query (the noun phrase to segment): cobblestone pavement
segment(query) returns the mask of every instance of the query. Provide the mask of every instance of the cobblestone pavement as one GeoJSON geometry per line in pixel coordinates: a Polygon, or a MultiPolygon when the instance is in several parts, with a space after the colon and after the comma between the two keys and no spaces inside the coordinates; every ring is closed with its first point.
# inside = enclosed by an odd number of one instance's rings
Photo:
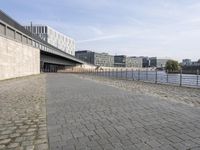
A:
{"type": "Polygon", "coordinates": [[[0,149],[29,150],[44,150],[48,149],[47,136],[46,118],[45,97],[44,98],[45,92],[45,75],[40,75],[36,76],[33,76],[3,81],[0,81],[0,149]]]}
{"type": "Polygon", "coordinates": [[[50,149],[77,150],[88,150],[92,149],[97,150],[110,150],[114,149],[119,150],[129,150],[139,149],[144,150],[148,149],[161,150],[168,150],[172,149],[183,150],[189,149],[194,150],[200,149],[200,108],[165,100],[160,97],[142,94],[138,92],[129,91],[84,79],[74,75],[66,74],[47,74],[47,119],[50,149]]]}
{"type": "Polygon", "coordinates": [[[171,85],[157,84],[139,81],[121,80],[112,78],[96,76],[82,75],[80,75],[83,79],[87,79],[92,80],[106,84],[110,86],[114,86],[118,88],[136,92],[140,94],[156,96],[157,97],[159,97],[165,100],[168,100],[180,103],[182,103],[197,107],[200,107],[200,89],[182,87],[171,85]]]}

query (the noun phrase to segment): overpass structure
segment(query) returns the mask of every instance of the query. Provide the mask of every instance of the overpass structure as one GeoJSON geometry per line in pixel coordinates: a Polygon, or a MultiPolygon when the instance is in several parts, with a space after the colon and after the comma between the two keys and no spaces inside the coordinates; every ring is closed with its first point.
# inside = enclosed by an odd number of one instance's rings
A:
{"type": "MultiPolygon", "coordinates": [[[[0,64],[0,69],[1,74],[0,73],[0,78],[1,80],[1,75],[3,76],[8,76],[6,75],[2,75],[3,73],[1,71],[9,70],[8,67],[10,67],[10,69],[18,63],[19,65],[21,60],[17,57],[21,57],[21,59],[31,59],[30,55],[33,54],[38,55],[38,54],[35,54],[35,51],[39,50],[39,60],[37,56],[32,56],[36,58],[33,60],[37,59],[40,61],[38,62],[32,62],[35,63],[39,63],[39,69],[40,71],[49,72],[55,72],[59,69],[63,69],[67,66],[75,66],[84,64],[85,62],[82,61],[78,59],[71,55],[64,52],[36,36],[27,30],[17,22],[2,11],[0,9],[0,64]],[[6,58],[12,55],[12,58],[8,58],[9,59],[11,59],[10,62],[6,58]],[[13,59],[17,60],[15,62],[11,63],[13,59]],[[24,55],[19,55],[19,53],[22,53],[23,51],[24,55]],[[5,64],[6,61],[8,61],[7,66],[5,64]],[[31,50],[34,51],[29,54],[31,50]]],[[[18,68],[14,68],[12,69],[16,69],[18,68]]]]}

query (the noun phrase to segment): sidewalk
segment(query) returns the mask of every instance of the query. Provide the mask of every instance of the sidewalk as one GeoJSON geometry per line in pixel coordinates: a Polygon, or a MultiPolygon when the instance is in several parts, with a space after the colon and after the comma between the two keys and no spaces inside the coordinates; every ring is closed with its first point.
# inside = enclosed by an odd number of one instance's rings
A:
{"type": "Polygon", "coordinates": [[[80,150],[78,149],[88,150],[92,149],[96,150],[101,149],[109,149],[107,150],[118,149],[130,150],[139,149],[162,149],[178,149],[185,150],[190,148],[193,149],[200,149],[200,109],[187,105],[164,100],[160,97],[145,95],[136,92],[132,92],[113,87],[89,80],[79,78],[78,76],[67,74],[47,74],[47,120],[49,140],[50,149],[80,150]]]}

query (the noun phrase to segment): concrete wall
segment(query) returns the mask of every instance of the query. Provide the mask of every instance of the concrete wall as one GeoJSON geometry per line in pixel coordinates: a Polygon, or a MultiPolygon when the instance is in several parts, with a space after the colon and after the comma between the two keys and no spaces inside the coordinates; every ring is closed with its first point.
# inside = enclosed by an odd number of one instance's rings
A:
{"type": "Polygon", "coordinates": [[[17,42],[13,40],[8,39],[4,37],[0,36],[0,80],[2,80],[12,78],[25,76],[29,75],[38,74],[40,73],[40,50],[24,44],[17,42]]]}

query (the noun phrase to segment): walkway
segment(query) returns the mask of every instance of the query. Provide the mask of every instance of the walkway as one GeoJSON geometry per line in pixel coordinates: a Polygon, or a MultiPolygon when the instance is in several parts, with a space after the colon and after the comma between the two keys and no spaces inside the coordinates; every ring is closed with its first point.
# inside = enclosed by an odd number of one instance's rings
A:
{"type": "Polygon", "coordinates": [[[50,149],[77,150],[100,150],[104,149],[107,150],[118,149],[126,150],[143,149],[141,150],[150,149],[158,150],[167,149],[165,150],[176,149],[184,150],[191,148],[194,150],[200,149],[200,109],[186,105],[164,100],[160,98],[143,95],[136,93],[123,90],[114,87],[108,86],[88,80],[84,80],[75,75],[65,74],[47,74],[47,120],[49,141],[50,149]]]}

